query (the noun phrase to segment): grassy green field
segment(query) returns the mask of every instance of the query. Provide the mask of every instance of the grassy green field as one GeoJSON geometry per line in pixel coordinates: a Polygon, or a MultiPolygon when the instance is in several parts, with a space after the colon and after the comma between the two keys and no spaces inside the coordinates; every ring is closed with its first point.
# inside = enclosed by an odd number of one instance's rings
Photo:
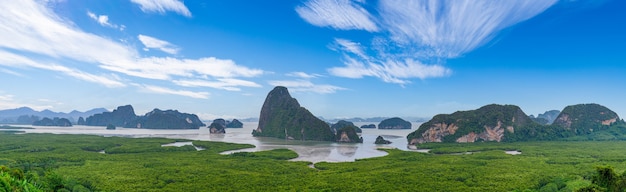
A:
{"type": "Polygon", "coordinates": [[[286,160],[298,156],[295,152],[284,149],[251,153],[237,153],[230,155],[219,155],[224,151],[252,147],[248,145],[201,141],[193,141],[194,145],[207,149],[199,152],[193,146],[175,147],[160,147],[177,140],[156,138],[127,138],[80,135],[22,134],[0,133],[0,165],[22,169],[28,179],[44,190],[93,191],[383,191],[501,191],[546,190],[549,186],[551,190],[570,191],[589,185],[596,166],[611,165],[619,174],[626,169],[626,141],[580,141],[454,144],[428,144],[419,146],[432,149],[429,154],[387,149],[387,156],[342,163],[316,163],[312,169],[309,162],[292,162],[286,160]],[[520,150],[522,155],[507,155],[503,150],[520,150]],[[100,154],[100,150],[105,150],[107,154],[100,154]],[[458,155],[465,152],[474,152],[470,154],[458,155]]]}

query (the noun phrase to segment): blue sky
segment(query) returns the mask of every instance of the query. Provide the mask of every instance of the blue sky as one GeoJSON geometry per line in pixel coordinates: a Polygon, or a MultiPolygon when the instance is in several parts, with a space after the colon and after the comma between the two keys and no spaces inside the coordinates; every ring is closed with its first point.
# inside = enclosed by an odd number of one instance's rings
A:
{"type": "Polygon", "coordinates": [[[197,114],[204,119],[257,117],[267,92],[277,85],[286,86],[298,101],[316,115],[328,118],[393,116],[430,117],[436,114],[473,109],[492,103],[518,105],[529,115],[580,103],[599,103],[612,109],[622,116],[626,116],[626,20],[626,1],[558,0],[527,1],[521,0],[495,1],[488,0],[406,1],[333,0],[278,1],[212,1],[138,0],[90,1],[76,0],[23,0],[0,4],[0,104],[0,110],[24,106],[65,112],[103,107],[111,110],[120,105],[132,104],[139,115],[156,108],[171,109],[197,114]]]}

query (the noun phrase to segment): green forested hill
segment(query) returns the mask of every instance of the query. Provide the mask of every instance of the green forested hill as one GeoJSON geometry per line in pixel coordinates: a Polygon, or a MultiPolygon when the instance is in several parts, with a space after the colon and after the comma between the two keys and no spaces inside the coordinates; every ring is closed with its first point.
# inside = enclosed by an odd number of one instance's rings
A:
{"type": "MultiPolygon", "coordinates": [[[[431,120],[422,124],[416,131],[407,136],[409,142],[418,139],[425,142],[433,142],[436,138],[443,142],[455,142],[457,139],[470,133],[479,134],[486,132],[486,128],[497,128],[504,132],[513,132],[516,128],[535,124],[518,106],[512,105],[504,105],[490,104],[475,110],[464,111],[460,111],[450,114],[442,114],[434,116],[431,120]],[[425,132],[430,135],[424,137],[425,132]],[[508,130],[507,127],[513,128],[508,130]],[[431,134],[433,131],[435,135],[431,134]]],[[[484,138],[480,140],[490,140],[484,138]]],[[[493,139],[500,139],[496,137],[493,139]]]]}
{"type": "Polygon", "coordinates": [[[616,113],[605,107],[597,104],[579,104],[565,107],[552,125],[541,125],[531,120],[519,107],[512,105],[500,105],[492,104],[473,110],[437,115],[427,122],[421,125],[419,129],[407,136],[410,143],[436,142],[460,142],[459,138],[465,139],[461,142],[467,142],[465,138],[475,134],[475,141],[528,141],[551,140],[615,140],[625,138],[626,128],[624,121],[619,119],[616,113]]]}

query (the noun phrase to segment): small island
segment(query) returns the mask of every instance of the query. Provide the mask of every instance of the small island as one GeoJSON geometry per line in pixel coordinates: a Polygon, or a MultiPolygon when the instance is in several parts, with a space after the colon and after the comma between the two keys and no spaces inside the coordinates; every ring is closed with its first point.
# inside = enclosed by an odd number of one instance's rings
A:
{"type": "Polygon", "coordinates": [[[395,118],[391,118],[383,120],[378,126],[378,129],[411,129],[412,124],[409,122],[402,119],[398,117],[393,117],[395,118]]]}
{"type": "Polygon", "coordinates": [[[176,110],[166,110],[154,109],[153,111],[149,112],[142,116],[137,116],[134,111],[133,107],[129,104],[124,106],[120,106],[111,112],[104,112],[87,117],[85,121],[85,125],[94,126],[107,126],[110,124],[118,127],[133,128],[156,129],[197,129],[200,127],[205,126],[195,114],[182,113],[176,110]]]}
{"type": "Polygon", "coordinates": [[[362,140],[357,134],[357,127],[353,125],[338,128],[335,133],[328,124],[317,117],[305,108],[300,105],[297,100],[290,95],[287,88],[282,86],[278,86],[269,92],[261,109],[258,127],[251,133],[256,137],[272,137],[290,140],[307,140],[322,141],[345,142],[362,142],[362,140]]]}
{"type": "Polygon", "coordinates": [[[224,127],[229,128],[243,128],[243,123],[237,119],[233,119],[232,121],[227,121],[226,124],[226,126],[224,127]]]}
{"type": "Polygon", "coordinates": [[[226,133],[225,131],[226,125],[226,121],[223,119],[215,119],[208,127],[211,134],[222,134],[226,133]]]}
{"type": "Polygon", "coordinates": [[[377,144],[390,144],[393,142],[384,139],[383,137],[379,135],[376,139],[374,143],[377,144]]]}
{"type": "Polygon", "coordinates": [[[56,117],[52,119],[46,117],[42,119],[34,122],[33,121],[32,125],[37,126],[53,126],[68,127],[72,127],[72,123],[66,118],[60,118],[56,117]]]}

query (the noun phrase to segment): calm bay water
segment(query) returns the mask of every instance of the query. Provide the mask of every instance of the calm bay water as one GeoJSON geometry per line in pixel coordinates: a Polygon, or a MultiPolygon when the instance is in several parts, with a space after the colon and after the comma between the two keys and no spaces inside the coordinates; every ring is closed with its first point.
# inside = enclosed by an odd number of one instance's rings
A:
{"type": "MultiPolygon", "coordinates": [[[[292,150],[298,153],[300,156],[292,161],[303,161],[318,162],[322,161],[331,162],[338,162],[353,161],[357,159],[385,156],[387,153],[376,149],[379,148],[396,148],[402,150],[412,150],[407,147],[406,135],[415,130],[419,127],[419,123],[413,123],[413,128],[409,130],[393,130],[363,129],[362,136],[365,142],[357,144],[305,141],[298,141],[260,137],[252,137],[251,131],[257,127],[258,123],[245,122],[243,128],[232,128],[226,129],[226,134],[210,134],[208,129],[204,128],[188,130],[171,130],[143,129],[118,128],[115,130],[106,130],[105,127],[89,126],[55,127],[31,126],[36,129],[23,129],[27,133],[43,133],[66,134],[83,134],[107,136],[114,136],[138,138],[145,137],[160,137],[167,138],[225,142],[251,144],[257,147],[247,149],[225,152],[230,153],[241,151],[249,151],[247,152],[286,148],[292,150]],[[385,145],[378,145],[374,144],[375,138],[380,135],[386,139],[394,143],[385,145]]],[[[365,122],[361,123],[354,123],[359,127],[364,124],[378,124],[373,122],[365,122]]]]}

